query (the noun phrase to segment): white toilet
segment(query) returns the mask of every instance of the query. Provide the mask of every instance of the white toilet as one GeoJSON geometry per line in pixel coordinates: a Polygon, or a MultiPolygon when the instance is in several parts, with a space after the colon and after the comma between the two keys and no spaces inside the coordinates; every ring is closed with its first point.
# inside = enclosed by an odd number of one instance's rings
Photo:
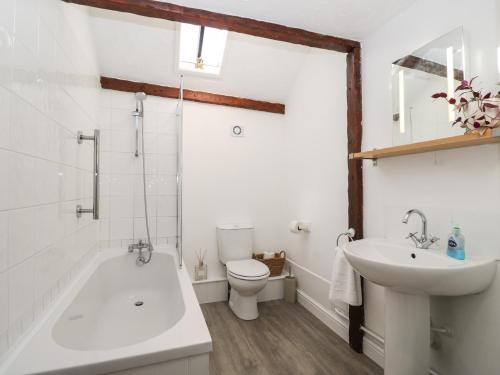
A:
{"type": "Polygon", "coordinates": [[[252,320],[258,318],[257,297],[257,293],[264,288],[268,280],[270,272],[266,265],[256,260],[252,259],[254,226],[249,225],[221,225],[217,227],[217,237],[219,257],[220,261],[227,266],[227,278],[231,289],[230,293],[229,306],[239,319],[252,320]]]}

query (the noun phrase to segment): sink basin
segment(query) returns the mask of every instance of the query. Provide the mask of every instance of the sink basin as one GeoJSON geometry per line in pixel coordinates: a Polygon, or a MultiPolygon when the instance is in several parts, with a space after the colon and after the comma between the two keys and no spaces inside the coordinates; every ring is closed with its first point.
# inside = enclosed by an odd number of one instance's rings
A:
{"type": "Polygon", "coordinates": [[[428,249],[416,249],[413,244],[379,239],[365,239],[345,244],[344,249],[345,255],[352,266],[364,277],[372,282],[402,293],[423,294],[438,296],[457,296],[478,293],[487,288],[493,280],[496,270],[496,261],[492,259],[467,259],[463,261],[446,256],[443,251],[428,249]]]}
{"type": "Polygon", "coordinates": [[[384,239],[365,239],[345,244],[343,248],[347,260],[365,278],[386,288],[385,299],[385,336],[384,375],[421,375],[429,373],[430,351],[430,296],[457,296],[478,293],[486,289],[491,283],[495,275],[497,265],[495,259],[468,259],[461,261],[449,257],[441,251],[436,250],[416,249],[412,243],[392,241],[384,239]]]}

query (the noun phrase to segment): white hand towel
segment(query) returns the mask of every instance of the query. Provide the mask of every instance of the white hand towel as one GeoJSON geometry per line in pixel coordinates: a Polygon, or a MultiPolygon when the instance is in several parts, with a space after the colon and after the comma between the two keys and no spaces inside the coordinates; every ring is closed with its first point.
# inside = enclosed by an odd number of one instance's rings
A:
{"type": "Polygon", "coordinates": [[[360,306],[362,303],[361,280],[359,274],[354,270],[345,257],[344,252],[340,247],[335,248],[330,291],[329,294],[329,300],[334,304],[341,301],[353,306],[360,306]]]}

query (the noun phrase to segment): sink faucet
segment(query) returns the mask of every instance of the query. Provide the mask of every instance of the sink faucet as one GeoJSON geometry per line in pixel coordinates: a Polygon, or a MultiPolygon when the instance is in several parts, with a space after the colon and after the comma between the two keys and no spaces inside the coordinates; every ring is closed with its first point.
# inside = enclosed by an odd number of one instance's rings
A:
{"type": "Polygon", "coordinates": [[[417,237],[416,234],[418,232],[411,233],[405,238],[411,238],[415,244],[417,248],[423,249],[427,249],[433,244],[439,240],[439,238],[434,236],[430,235],[430,239],[427,230],[427,221],[426,217],[423,212],[417,209],[412,209],[407,212],[402,220],[403,224],[407,224],[409,217],[413,215],[413,214],[417,214],[421,219],[422,223],[422,228],[420,237],[417,237]]]}

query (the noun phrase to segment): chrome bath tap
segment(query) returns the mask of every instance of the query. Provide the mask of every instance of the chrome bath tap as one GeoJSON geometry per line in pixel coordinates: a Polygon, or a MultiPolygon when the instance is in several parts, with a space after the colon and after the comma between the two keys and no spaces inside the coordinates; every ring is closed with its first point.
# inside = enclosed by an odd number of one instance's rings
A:
{"type": "Polygon", "coordinates": [[[134,243],[129,245],[128,248],[128,252],[131,253],[135,251],[133,250],[138,250],[139,255],[138,256],[136,263],[139,266],[141,266],[150,261],[144,257],[143,252],[146,248],[149,252],[150,256],[152,251],[152,247],[149,243],[142,241],[144,240],[139,240],[138,243],[134,243]]]}
{"type": "Polygon", "coordinates": [[[411,238],[415,244],[417,248],[422,249],[427,249],[433,244],[437,242],[440,238],[430,235],[430,239],[427,230],[427,221],[426,217],[423,212],[417,209],[412,209],[407,212],[402,220],[403,224],[407,224],[410,216],[417,214],[421,218],[422,224],[421,234],[420,237],[416,236],[417,232],[411,233],[405,238],[411,238]]]}

